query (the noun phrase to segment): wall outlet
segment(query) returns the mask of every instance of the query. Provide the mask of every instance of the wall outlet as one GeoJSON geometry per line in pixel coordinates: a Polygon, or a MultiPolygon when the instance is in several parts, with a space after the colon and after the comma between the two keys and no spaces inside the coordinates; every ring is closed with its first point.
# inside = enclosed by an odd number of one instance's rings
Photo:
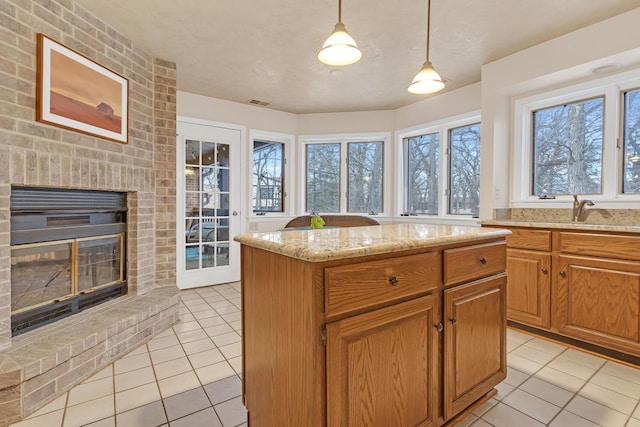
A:
{"type": "Polygon", "coordinates": [[[248,229],[250,231],[258,231],[258,223],[256,222],[249,222],[248,229]]]}

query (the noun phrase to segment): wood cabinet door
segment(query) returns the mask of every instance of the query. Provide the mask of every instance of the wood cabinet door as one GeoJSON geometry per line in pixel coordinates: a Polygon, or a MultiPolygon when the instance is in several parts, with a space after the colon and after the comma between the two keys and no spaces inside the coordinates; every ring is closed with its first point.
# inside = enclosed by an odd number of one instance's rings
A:
{"type": "Polygon", "coordinates": [[[611,260],[586,257],[559,255],[554,271],[556,282],[554,295],[556,319],[554,323],[560,333],[586,341],[636,355],[640,355],[640,262],[611,260]]]}
{"type": "Polygon", "coordinates": [[[327,425],[331,427],[342,426],[438,426],[439,393],[438,388],[438,348],[439,334],[436,326],[440,321],[438,297],[431,295],[333,322],[327,324],[327,425]]]}
{"type": "Polygon", "coordinates": [[[506,327],[505,304],[506,274],[480,280],[446,290],[444,294],[444,410],[445,421],[450,419],[485,394],[506,377],[506,327]]]}
{"type": "Polygon", "coordinates": [[[513,249],[507,249],[507,296],[506,303],[507,319],[546,329],[550,329],[550,254],[541,252],[513,249]]]}

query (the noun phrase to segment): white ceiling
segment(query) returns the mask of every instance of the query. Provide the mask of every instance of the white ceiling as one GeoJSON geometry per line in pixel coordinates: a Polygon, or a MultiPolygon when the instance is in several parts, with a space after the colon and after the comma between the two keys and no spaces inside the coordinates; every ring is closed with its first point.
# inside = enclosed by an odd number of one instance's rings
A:
{"type": "MultiPolygon", "coordinates": [[[[342,5],[342,20],[364,55],[358,63],[344,67],[333,67],[320,63],[315,56],[337,21],[338,0],[75,0],[80,4],[129,38],[139,47],[157,57],[178,63],[178,90],[243,103],[253,99],[271,103],[268,108],[295,113],[339,112],[393,109],[419,101],[433,95],[411,95],[406,88],[425,60],[427,0],[343,0],[342,5]]],[[[445,92],[479,81],[481,65],[640,6],[639,0],[431,0],[430,59],[441,76],[448,80],[445,92]]]]}

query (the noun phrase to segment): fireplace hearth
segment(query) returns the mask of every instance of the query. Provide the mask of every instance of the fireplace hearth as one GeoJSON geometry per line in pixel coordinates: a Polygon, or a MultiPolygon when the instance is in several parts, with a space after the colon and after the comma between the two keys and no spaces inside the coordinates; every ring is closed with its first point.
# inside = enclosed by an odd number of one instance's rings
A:
{"type": "Polygon", "coordinates": [[[20,334],[125,294],[127,290],[125,273],[126,223],[126,193],[14,187],[11,196],[11,325],[13,337],[20,334]]]}

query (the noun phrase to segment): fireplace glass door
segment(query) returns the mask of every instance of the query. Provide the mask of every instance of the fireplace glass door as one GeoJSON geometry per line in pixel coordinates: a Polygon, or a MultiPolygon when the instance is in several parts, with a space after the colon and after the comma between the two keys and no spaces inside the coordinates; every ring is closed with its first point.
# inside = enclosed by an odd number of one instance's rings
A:
{"type": "Polygon", "coordinates": [[[114,235],[98,236],[35,244],[14,245],[11,249],[11,290],[12,314],[53,303],[64,301],[76,295],[87,294],[107,286],[123,282],[123,266],[124,232],[114,235]]]}

